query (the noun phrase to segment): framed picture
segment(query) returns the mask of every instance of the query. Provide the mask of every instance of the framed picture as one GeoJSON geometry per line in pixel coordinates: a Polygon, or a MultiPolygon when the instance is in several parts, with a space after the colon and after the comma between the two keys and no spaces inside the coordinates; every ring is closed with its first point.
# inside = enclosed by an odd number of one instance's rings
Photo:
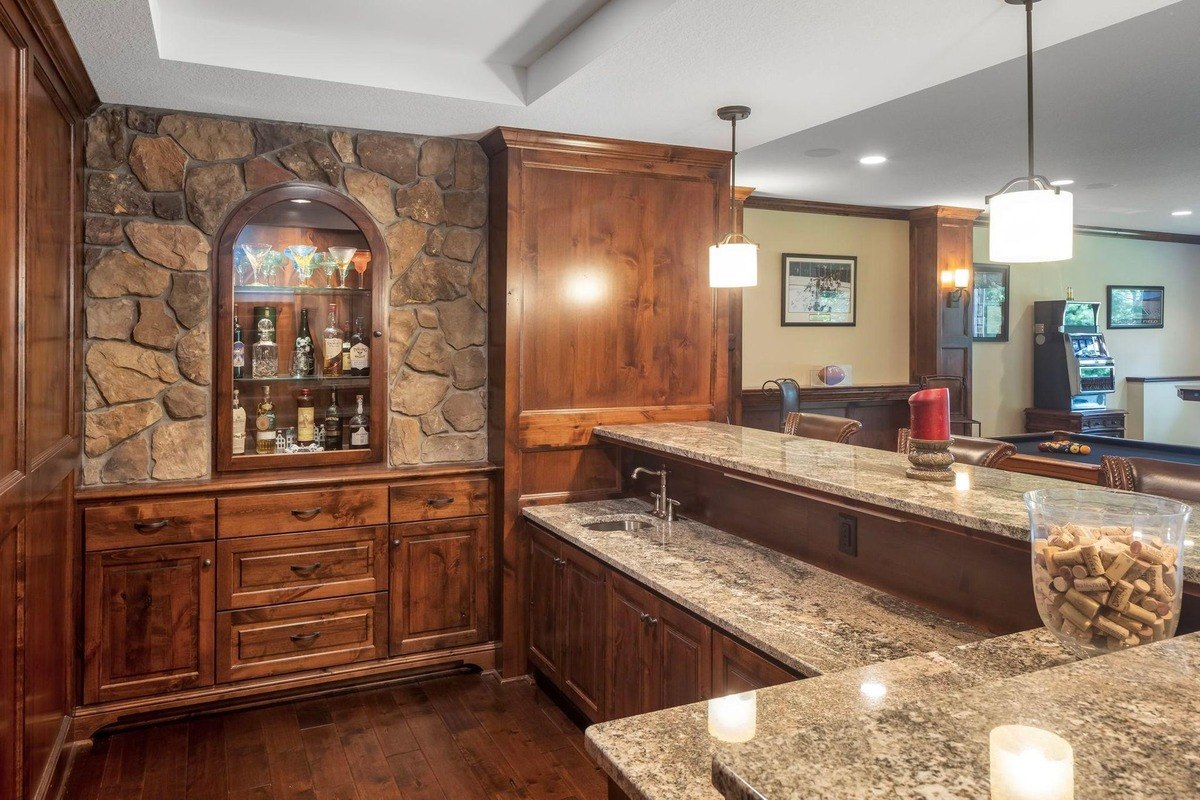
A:
{"type": "Polygon", "coordinates": [[[1107,289],[1108,329],[1160,329],[1164,327],[1164,312],[1165,288],[1161,286],[1131,286],[1109,285],[1107,289]]]}
{"type": "Polygon", "coordinates": [[[1009,309],[1010,305],[1009,286],[1010,268],[1005,265],[989,264],[974,264],[971,313],[972,325],[972,339],[976,342],[1009,342],[1009,309]]]}
{"type": "Polygon", "coordinates": [[[856,302],[857,258],[852,256],[833,256],[784,253],[782,257],[783,282],[781,326],[856,326],[856,302]]]}

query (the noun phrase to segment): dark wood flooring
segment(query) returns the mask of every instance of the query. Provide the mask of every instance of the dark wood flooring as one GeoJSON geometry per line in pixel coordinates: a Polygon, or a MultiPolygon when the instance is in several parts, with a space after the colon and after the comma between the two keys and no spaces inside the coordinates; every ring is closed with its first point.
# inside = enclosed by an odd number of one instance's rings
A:
{"type": "Polygon", "coordinates": [[[495,798],[602,800],[608,796],[605,778],[584,751],[582,731],[535,685],[521,682],[501,684],[492,676],[465,675],[214,716],[124,732],[98,739],[90,751],[77,757],[66,795],[69,800],[413,800],[495,798]]]}

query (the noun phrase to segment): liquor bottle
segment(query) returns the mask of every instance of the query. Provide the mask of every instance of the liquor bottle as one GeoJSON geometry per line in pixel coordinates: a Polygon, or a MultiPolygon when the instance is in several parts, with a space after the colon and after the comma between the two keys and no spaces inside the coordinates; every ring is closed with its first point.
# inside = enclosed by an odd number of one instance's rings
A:
{"type": "Polygon", "coordinates": [[[245,355],[245,344],[243,338],[243,330],[238,320],[235,318],[234,323],[233,336],[232,357],[233,375],[235,379],[240,379],[244,377],[245,355]]]}
{"type": "Polygon", "coordinates": [[[337,320],[337,304],[329,304],[328,324],[323,333],[323,352],[324,356],[323,375],[334,376],[341,374],[343,342],[341,332],[337,320]]]}
{"type": "Polygon", "coordinates": [[[301,309],[300,318],[295,345],[292,373],[294,377],[307,377],[315,374],[314,364],[315,348],[309,325],[307,309],[301,309]]]}
{"type": "Polygon", "coordinates": [[[245,409],[241,407],[239,396],[239,389],[233,388],[232,430],[232,453],[236,455],[245,454],[245,444],[247,417],[245,409]]]}
{"type": "Polygon", "coordinates": [[[356,412],[350,419],[350,449],[367,449],[370,445],[370,436],[369,431],[370,425],[369,418],[364,411],[364,396],[360,394],[356,396],[356,412]]]}
{"type": "Polygon", "coordinates": [[[355,319],[355,326],[351,341],[350,359],[351,363],[351,376],[368,376],[370,371],[370,349],[363,331],[363,320],[361,316],[355,319]]]}
{"type": "Polygon", "coordinates": [[[350,325],[348,321],[343,323],[342,328],[342,352],[341,375],[351,375],[351,340],[350,325]]]}
{"type": "Polygon", "coordinates": [[[336,390],[331,391],[330,404],[327,409],[323,424],[324,432],[324,449],[328,451],[341,450],[341,421],[338,410],[336,394],[336,390]]]}
{"type": "Polygon", "coordinates": [[[306,447],[312,445],[316,438],[315,425],[315,412],[314,403],[309,389],[305,388],[300,391],[297,401],[297,444],[301,447],[306,447]]]}
{"type": "Polygon", "coordinates": [[[273,454],[276,449],[276,417],[274,404],[270,401],[270,387],[266,386],[264,390],[263,400],[257,405],[256,430],[256,453],[261,454],[273,454]]]}
{"type": "Polygon", "coordinates": [[[252,373],[254,378],[272,378],[278,376],[278,346],[274,340],[274,329],[271,321],[265,318],[258,322],[258,339],[252,347],[252,373]]]}

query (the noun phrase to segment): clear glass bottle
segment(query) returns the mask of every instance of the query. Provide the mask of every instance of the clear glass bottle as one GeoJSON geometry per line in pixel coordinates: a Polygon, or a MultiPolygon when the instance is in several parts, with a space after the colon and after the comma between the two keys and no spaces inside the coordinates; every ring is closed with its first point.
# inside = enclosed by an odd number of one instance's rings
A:
{"type": "Polygon", "coordinates": [[[247,420],[246,410],[240,406],[240,389],[234,388],[233,392],[232,429],[232,454],[237,455],[244,454],[247,420]]]}
{"type": "Polygon", "coordinates": [[[367,449],[370,445],[370,420],[364,409],[364,396],[360,393],[356,398],[356,413],[350,418],[350,449],[367,449]]]}
{"type": "Polygon", "coordinates": [[[266,385],[262,401],[257,405],[256,430],[256,453],[261,454],[273,454],[276,450],[276,418],[275,407],[270,398],[270,387],[266,385]]]}
{"type": "Polygon", "coordinates": [[[315,407],[309,389],[305,388],[300,391],[297,401],[297,444],[301,447],[307,447],[312,445],[316,440],[315,421],[315,407]]]}
{"type": "Polygon", "coordinates": [[[268,318],[259,319],[258,328],[258,339],[252,347],[252,370],[254,378],[272,378],[278,376],[278,346],[274,340],[274,326],[268,318]]]}
{"type": "Polygon", "coordinates": [[[323,448],[328,451],[341,450],[341,421],[337,403],[336,390],[330,392],[330,403],[326,411],[323,423],[324,435],[323,448]]]}
{"type": "Polygon", "coordinates": [[[336,304],[330,303],[327,318],[328,325],[323,332],[323,374],[327,376],[341,375],[343,341],[338,321],[336,304]]]}
{"type": "Polygon", "coordinates": [[[351,341],[350,357],[351,365],[351,376],[368,376],[370,372],[370,348],[363,330],[363,317],[356,317],[355,326],[351,341]]]}
{"type": "Polygon", "coordinates": [[[243,335],[243,330],[238,320],[235,317],[234,322],[232,356],[233,378],[240,379],[244,377],[245,357],[245,345],[243,335]]]}

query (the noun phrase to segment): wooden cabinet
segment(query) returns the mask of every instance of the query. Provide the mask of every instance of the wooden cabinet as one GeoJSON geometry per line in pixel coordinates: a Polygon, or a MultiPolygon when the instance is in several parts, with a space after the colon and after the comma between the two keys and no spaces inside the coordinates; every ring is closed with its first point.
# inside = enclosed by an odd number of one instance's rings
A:
{"type": "Polygon", "coordinates": [[[613,573],[610,580],[611,596],[608,627],[610,640],[609,670],[609,717],[616,718],[699,701],[711,695],[711,630],[708,625],[621,575],[613,573]]]}
{"type": "Polygon", "coordinates": [[[529,619],[529,655],[534,664],[548,678],[555,682],[574,704],[592,720],[603,720],[605,712],[606,617],[608,571],[600,562],[531,525],[531,577],[529,619]]]}
{"type": "Polygon", "coordinates": [[[117,550],[90,554],[86,558],[85,585],[84,701],[97,702],[207,686],[213,683],[214,549],[212,542],[117,550]]]}
{"type": "Polygon", "coordinates": [[[398,521],[414,521],[484,515],[489,514],[489,480],[476,478],[413,481],[392,487],[390,493],[391,519],[398,521]]]}
{"type": "Polygon", "coordinates": [[[714,632],[712,651],[712,695],[719,697],[759,689],[795,680],[795,676],[780,666],[719,632],[714,632]]]}
{"type": "Polygon", "coordinates": [[[390,645],[391,655],[402,655],[485,641],[489,634],[490,553],[488,543],[487,517],[469,517],[455,520],[422,522],[393,525],[390,590],[392,604],[390,645]]]}
{"type": "Polygon", "coordinates": [[[91,551],[210,540],[214,538],[216,521],[215,507],[213,499],[190,499],[152,502],[122,503],[88,507],[84,514],[85,525],[84,534],[86,550],[91,551]]]}
{"type": "Polygon", "coordinates": [[[1123,438],[1125,434],[1127,412],[1119,409],[1100,409],[1079,411],[1033,408],[1027,408],[1024,413],[1025,419],[1025,433],[1032,433],[1062,431],[1123,438]]]}
{"type": "Polygon", "coordinates": [[[239,495],[219,498],[217,502],[218,534],[222,538],[386,524],[388,520],[388,493],[385,486],[356,487],[348,486],[334,489],[239,495]]]}

